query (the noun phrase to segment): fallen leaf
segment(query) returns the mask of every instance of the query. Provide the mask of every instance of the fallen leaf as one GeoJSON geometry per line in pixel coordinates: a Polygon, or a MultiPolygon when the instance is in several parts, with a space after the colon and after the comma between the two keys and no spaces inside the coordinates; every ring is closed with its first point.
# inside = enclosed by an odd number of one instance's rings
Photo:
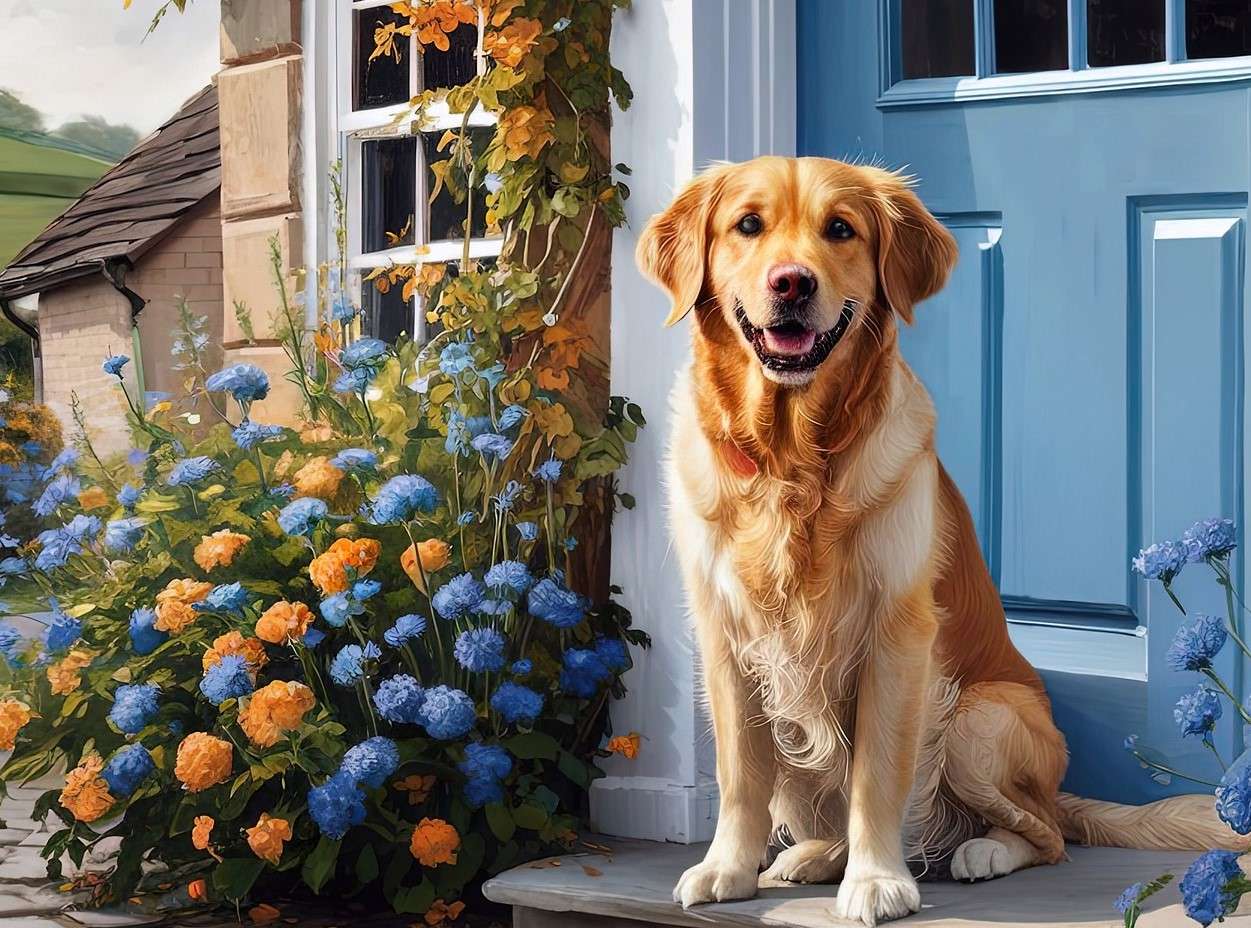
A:
{"type": "Polygon", "coordinates": [[[582,867],[583,872],[588,876],[593,877],[599,877],[603,875],[602,871],[592,866],[583,864],[582,867]]]}

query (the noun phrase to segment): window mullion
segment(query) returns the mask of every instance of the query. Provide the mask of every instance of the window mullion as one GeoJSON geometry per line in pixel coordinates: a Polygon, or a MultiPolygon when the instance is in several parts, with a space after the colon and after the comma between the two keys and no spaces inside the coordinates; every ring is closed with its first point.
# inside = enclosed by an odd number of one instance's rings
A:
{"type": "Polygon", "coordinates": [[[993,0],[974,0],[975,58],[977,78],[989,77],[995,73],[995,45],[993,0]]]}
{"type": "Polygon", "coordinates": [[[1170,63],[1180,62],[1187,60],[1185,37],[1185,0],[1165,0],[1165,60],[1170,63]]]}
{"type": "Polygon", "coordinates": [[[1069,47],[1069,70],[1074,71],[1082,71],[1088,67],[1088,53],[1087,20],[1088,0],[1067,0],[1068,9],[1069,47]]]}

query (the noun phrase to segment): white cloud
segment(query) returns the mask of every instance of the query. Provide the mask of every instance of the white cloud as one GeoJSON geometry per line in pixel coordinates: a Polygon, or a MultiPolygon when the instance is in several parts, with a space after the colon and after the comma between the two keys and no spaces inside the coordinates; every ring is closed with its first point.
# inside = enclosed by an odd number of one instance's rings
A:
{"type": "Polygon", "coordinates": [[[153,13],[162,0],[133,0],[130,10],[122,10],[122,0],[0,0],[0,86],[15,91],[24,101],[42,111],[49,129],[87,114],[101,115],[111,123],[128,123],[144,134],[166,121],[188,97],[207,84],[220,67],[218,59],[219,0],[191,0],[184,15],[172,8],[154,34],[143,40],[153,13]]]}

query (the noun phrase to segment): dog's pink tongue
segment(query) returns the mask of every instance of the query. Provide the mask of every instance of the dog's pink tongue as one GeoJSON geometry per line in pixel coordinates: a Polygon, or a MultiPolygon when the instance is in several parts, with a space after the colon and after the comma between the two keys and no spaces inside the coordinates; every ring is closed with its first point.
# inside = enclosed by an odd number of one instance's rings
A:
{"type": "Polygon", "coordinates": [[[808,353],[812,348],[815,342],[815,332],[806,329],[796,330],[777,328],[764,328],[764,339],[766,347],[770,353],[782,355],[801,356],[808,353]]]}

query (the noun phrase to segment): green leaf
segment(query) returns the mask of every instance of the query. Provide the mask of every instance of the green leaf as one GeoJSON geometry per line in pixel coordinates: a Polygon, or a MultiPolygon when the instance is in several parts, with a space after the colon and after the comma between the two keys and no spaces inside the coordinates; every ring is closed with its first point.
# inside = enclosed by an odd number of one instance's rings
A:
{"type": "Polygon", "coordinates": [[[513,818],[517,826],[527,829],[536,831],[542,828],[547,822],[549,817],[547,811],[540,806],[527,802],[517,807],[513,813],[513,818]]]}
{"type": "Polygon", "coordinates": [[[516,826],[512,816],[507,807],[502,803],[491,803],[485,806],[485,813],[488,824],[496,838],[502,843],[508,842],[513,836],[516,826]]]}
{"type": "Polygon", "coordinates": [[[511,754],[521,760],[531,760],[538,759],[555,760],[560,750],[559,744],[552,736],[537,731],[514,736],[504,744],[511,754]]]}
{"type": "Polygon", "coordinates": [[[319,892],[333,873],[341,848],[341,841],[323,836],[313,850],[305,859],[301,872],[304,882],[315,892],[319,892]]]}
{"type": "Polygon", "coordinates": [[[244,898],[264,869],[264,862],[256,858],[245,858],[241,859],[226,859],[215,870],[213,876],[213,884],[218,893],[231,900],[240,900],[244,898]]]}
{"type": "Polygon", "coordinates": [[[432,883],[423,877],[422,882],[414,887],[407,887],[399,889],[395,894],[392,900],[392,904],[396,912],[414,914],[424,913],[431,905],[435,897],[435,889],[432,883]]]}
{"type": "Polygon", "coordinates": [[[379,875],[379,864],[376,853],[372,845],[367,844],[362,850],[356,862],[355,871],[358,880],[363,884],[372,883],[379,875]]]}
{"type": "Polygon", "coordinates": [[[558,763],[558,769],[575,784],[584,789],[588,788],[593,777],[586,763],[567,751],[561,751],[558,763]]]}

